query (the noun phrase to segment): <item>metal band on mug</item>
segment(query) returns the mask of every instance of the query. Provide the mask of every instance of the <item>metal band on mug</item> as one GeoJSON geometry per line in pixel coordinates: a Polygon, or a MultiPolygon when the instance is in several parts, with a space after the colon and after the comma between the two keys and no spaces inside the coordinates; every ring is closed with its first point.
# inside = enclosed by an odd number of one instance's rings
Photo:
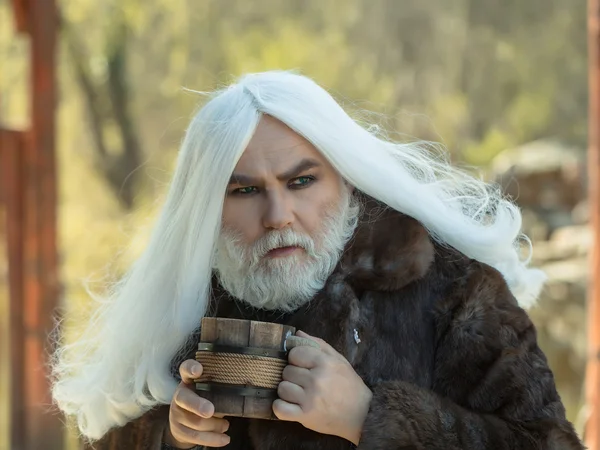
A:
{"type": "Polygon", "coordinates": [[[274,358],[278,359],[287,360],[287,353],[280,350],[262,348],[250,347],[241,347],[208,343],[201,343],[198,344],[198,351],[216,353],[228,353],[250,355],[274,358]]]}
{"type": "Polygon", "coordinates": [[[277,392],[275,389],[247,386],[223,384],[224,383],[200,383],[195,383],[197,390],[212,392],[222,394],[247,397],[268,398],[277,398],[277,392]]]}

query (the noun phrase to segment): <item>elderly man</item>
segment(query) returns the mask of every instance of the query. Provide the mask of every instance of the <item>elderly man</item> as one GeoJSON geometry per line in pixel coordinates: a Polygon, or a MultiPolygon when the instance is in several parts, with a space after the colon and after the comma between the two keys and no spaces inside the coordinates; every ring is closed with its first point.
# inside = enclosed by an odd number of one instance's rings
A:
{"type": "Polygon", "coordinates": [[[522,307],[534,302],[545,277],[520,259],[520,212],[496,190],[455,169],[417,144],[396,144],[369,132],[352,120],[325,90],[306,77],[282,71],[248,75],[216,94],[194,117],[184,140],[169,193],[145,252],[108,294],[80,339],[59,349],[54,360],[54,398],[64,413],[74,416],[89,448],[106,450],[214,447],[261,450],[330,449],[583,449],[565,413],[545,357],[537,345],[535,328],[522,307]],[[195,394],[193,382],[204,370],[193,358],[200,319],[205,315],[282,323],[296,326],[299,335],[317,342],[319,347],[292,348],[272,410],[279,421],[214,416],[214,405],[195,394]]]}

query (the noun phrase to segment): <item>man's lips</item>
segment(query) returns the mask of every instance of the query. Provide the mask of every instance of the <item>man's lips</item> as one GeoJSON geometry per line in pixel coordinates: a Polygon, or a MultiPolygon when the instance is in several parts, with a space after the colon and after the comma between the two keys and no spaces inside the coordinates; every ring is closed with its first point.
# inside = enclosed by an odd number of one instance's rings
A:
{"type": "Polygon", "coordinates": [[[273,249],[268,252],[267,252],[266,256],[273,258],[278,257],[283,257],[288,256],[295,252],[297,250],[301,248],[297,246],[288,246],[286,247],[282,247],[273,249]]]}

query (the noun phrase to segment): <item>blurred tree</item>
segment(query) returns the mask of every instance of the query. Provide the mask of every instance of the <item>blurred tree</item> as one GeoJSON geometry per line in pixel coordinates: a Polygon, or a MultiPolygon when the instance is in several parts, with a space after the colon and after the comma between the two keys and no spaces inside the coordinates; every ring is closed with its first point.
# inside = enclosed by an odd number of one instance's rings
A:
{"type": "Polygon", "coordinates": [[[131,179],[140,164],[142,155],[138,135],[131,112],[130,103],[131,92],[127,84],[127,49],[130,33],[122,11],[115,9],[113,22],[106,34],[104,52],[103,56],[106,63],[106,70],[101,77],[95,77],[89,66],[89,57],[83,45],[81,31],[77,30],[68,21],[63,20],[63,35],[70,59],[87,108],[91,132],[95,151],[93,160],[96,168],[103,176],[116,196],[125,208],[130,209],[134,206],[135,187],[135,178],[131,179]]]}

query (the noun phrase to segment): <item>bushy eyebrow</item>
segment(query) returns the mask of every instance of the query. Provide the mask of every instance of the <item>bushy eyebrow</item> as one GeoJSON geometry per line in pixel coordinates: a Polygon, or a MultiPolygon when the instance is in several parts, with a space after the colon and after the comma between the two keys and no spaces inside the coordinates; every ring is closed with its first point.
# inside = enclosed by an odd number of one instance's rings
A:
{"type": "MultiPolygon", "coordinates": [[[[311,158],[305,158],[293,167],[278,176],[277,178],[282,181],[286,181],[294,177],[307,170],[321,166],[320,162],[311,158]]],[[[260,184],[260,179],[249,175],[233,173],[229,181],[229,185],[242,185],[247,186],[260,184]]]]}

